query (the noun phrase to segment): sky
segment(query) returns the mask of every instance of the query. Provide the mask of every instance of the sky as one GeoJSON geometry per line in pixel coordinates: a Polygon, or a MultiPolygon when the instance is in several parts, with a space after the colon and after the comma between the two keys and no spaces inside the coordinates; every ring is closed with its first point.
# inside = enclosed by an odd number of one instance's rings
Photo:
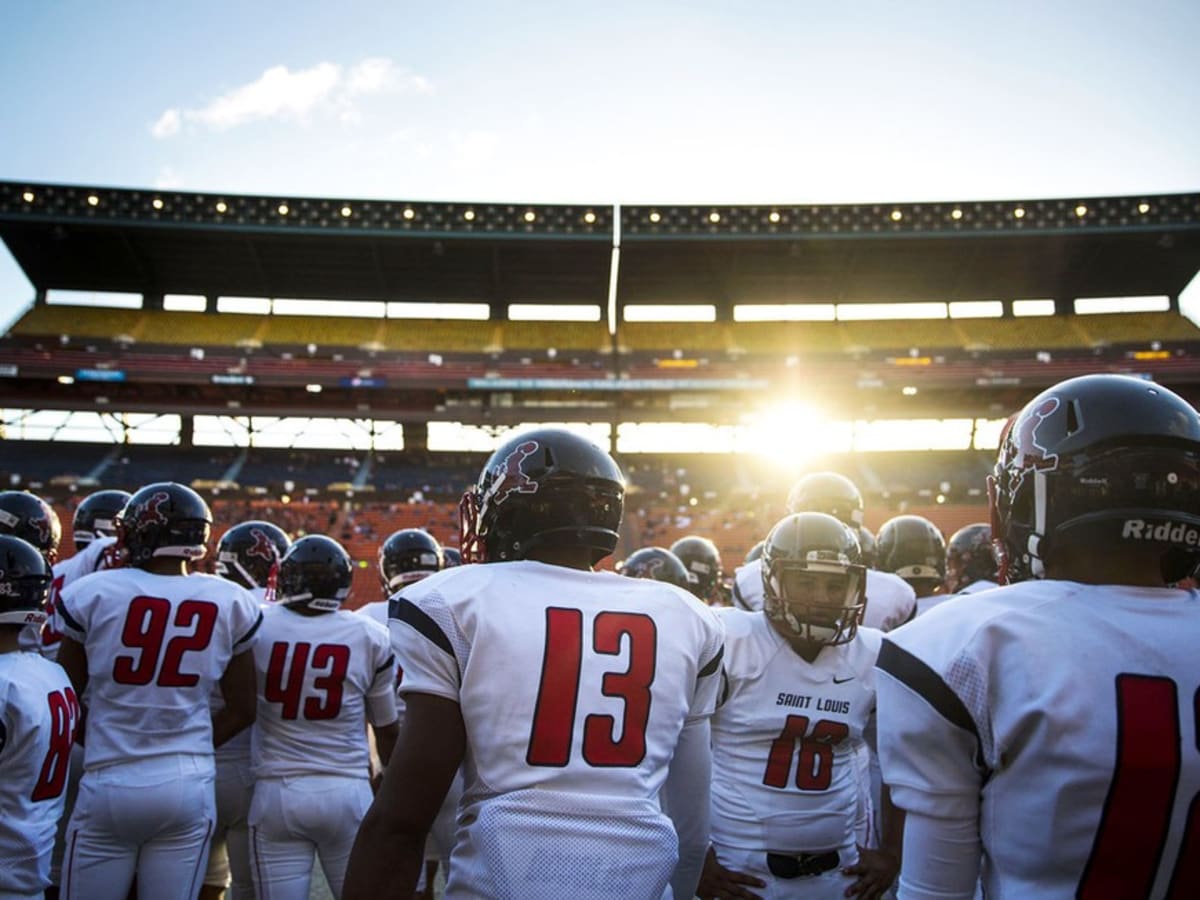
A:
{"type": "MultiPolygon", "coordinates": [[[[11,0],[0,4],[0,179],[298,196],[547,203],[851,203],[1100,196],[1200,190],[1200,6],[1195,0],[947,2],[686,2],[409,2],[377,0],[305,2],[11,0]]],[[[0,247],[0,327],[12,321],[32,301],[32,289],[4,247],[0,247]]],[[[1194,283],[1184,298],[1188,313],[1200,319],[1200,288],[1194,283]]]]}

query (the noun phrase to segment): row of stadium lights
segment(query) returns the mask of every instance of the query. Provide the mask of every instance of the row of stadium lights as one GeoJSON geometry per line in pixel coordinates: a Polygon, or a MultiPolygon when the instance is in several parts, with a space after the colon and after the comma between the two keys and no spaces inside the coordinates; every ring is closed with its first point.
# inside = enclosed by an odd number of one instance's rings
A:
{"type": "MultiPolygon", "coordinates": [[[[218,200],[213,207],[219,215],[226,215],[231,211],[225,200],[218,200]]],[[[783,222],[783,215],[776,209],[767,214],[767,221],[773,225],[783,222]]],[[[1074,207],[1074,214],[1082,220],[1090,212],[1085,204],[1080,203],[1074,207]]],[[[655,209],[647,213],[647,220],[652,224],[660,224],[663,215],[655,209]]],[[[890,221],[898,223],[904,219],[904,213],[898,209],[892,209],[888,215],[890,221]]],[[[157,211],[165,210],[166,203],[161,197],[154,197],[151,201],[152,208],[157,211]]],[[[722,220],[722,214],[714,209],[706,216],[711,224],[719,224],[722,220]]],[[[418,215],[412,207],[405,207],[401,214],[404,220],[411,221],[418,215]]],[[[1150,213],[1151,205],[1143,200],[1136,205],[1137,213],[1144,215],[1150,213]]],[[[35,192],[26,189],[21,196],[25,204],[32,204],[36,199],[35,192]]],[[[101,200],[98,194],[87,195],[86,202],[92,208],[99,207],[101,200]]],[[[949,214],[950,220],[959,221],[964,218],[964,211],[957,206],[949,214]]],[[[478,216],[473,208],[462,212],[463,221],[474,222],[478,216]]],[[[526,210],[521,218],[527,223],[535,223],[538,215],[532,210],[526,210]]],[[[287,202],[280,202],[276,210],[281,217],[286,217],[291,211],[287,202]]],[[[590,225],[597,221],[597,215],[589,209],[582,217],[583,222],[590,225]]],[[[1013,218],[1020,220],[1027,216],[1024,206],[1017,206],[1012,211],[1013,218]]],[[[340,207],[340,215],[347,219],[353,216],[353,208],[347,204],[340,207]]]]}
{"type": "MultiPolygon", "coordinates": [[[[227,201],[219,200],[212,207],[220,215],[226,215],[231,211],[227,201]]],[[[281,217],[285,217],[293,211],[285,200],[279,203],[276,210],[281,217]]],[[[156,211],[163,211],[166,207],[166,202],[160,197],[154,197],[151,201],[151,207],[156,211]]],[[[417,217],[416,210],[411,207],[405,207],[401,214],[404,220],[411,221],[417,217]]],[[[86,199],[88,206],[96,208],[102,203],[98,194],[89,194],[86,199]]],[[[527,209],[521,216],[526,223],[534,223],[537,219],[537,212],[527,209]]],[[[351,218],[355,212],[349,204],[340,206],[339,214],[344,218],[351,218]]],[[[27,190],[22,193],[22,200],[27,204],[33,204],[37,198],[33,191],[27,190]]],[[[587,224],[595,224],[597,220],[596,214],[589,210],[583,214],[582,221],[587,224]]],[[[472,222],[477,219],[477,214],[472,208],[462,212],[463,221],[472,222]]]]}

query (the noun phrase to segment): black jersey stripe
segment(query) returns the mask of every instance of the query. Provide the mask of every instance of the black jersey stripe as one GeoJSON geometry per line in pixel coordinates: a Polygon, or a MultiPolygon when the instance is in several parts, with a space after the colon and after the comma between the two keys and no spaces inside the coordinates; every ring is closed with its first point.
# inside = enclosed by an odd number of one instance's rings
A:
{"type": "Polygon", "coordinates": [[[979,735],[976,723],[960,698],[933,669],[917,657],[885,638],[882,643],[876,666],[907,686],[928,702],[932,708],[950,723],[969,732],[978,742],[979,735]]]}
{"type": "Polygon", "coordinates": [[[69,628],[81,633],[86,633],[86,631],[69,612],[66,606],[60,598],[56,608],[58,613],[69,628]]]}
{"type": "Polygon", "coordinates": [[[454,655],[452,644],[444,632],[430,616],[410,601],[398,594],[389,600],[389,619],[395,619],[410,625],[444,651],[452,656],[454,655]]]}
{"type": "Polygon", "coordinates": [[[724,651],[723,644],[712,660],[707,663],[699,672],[699,677],[706,677],[712,675],[719,669],[724,651]]]}

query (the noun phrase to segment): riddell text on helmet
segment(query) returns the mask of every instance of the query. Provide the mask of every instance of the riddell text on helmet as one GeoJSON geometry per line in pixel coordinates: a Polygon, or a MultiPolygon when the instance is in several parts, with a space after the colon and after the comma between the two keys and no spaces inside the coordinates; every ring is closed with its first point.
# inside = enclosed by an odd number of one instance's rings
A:
{"type": "Polygon", "coordinates": [[[1157,541],[1194,546],[1200,545],[1200,530],[1186,523],[1164,522],[1160,523],[1148,522],[1142,519],[1128,519],[1124,521],[1121,535],[1122,539],[1157,541]]]}

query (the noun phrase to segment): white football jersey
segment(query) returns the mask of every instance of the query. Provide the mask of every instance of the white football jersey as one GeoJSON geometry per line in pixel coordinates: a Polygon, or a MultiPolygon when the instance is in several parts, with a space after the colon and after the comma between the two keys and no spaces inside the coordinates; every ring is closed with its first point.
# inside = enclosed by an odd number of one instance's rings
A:
{"type": "Polygon", "coordinates": [[[22,650],[35,650],[50,660],[56,660],[62,635],[62,624],[56,610],[59,595],[65,586],[92,572],[107,568],[108,559],[107,550],[116,544],[116,537],[103,537],[92,541],[70,557],[55,563],[52,569],[53,579],[50,588],[46,606],[47,618],[44,624],[39,628],[31,626],[22,631],[19,639],[22,650]]]}
{"type": "Polygon", "coordinates": [[[393,643],[405,669],[400,691],[439,694],[460,704],[467,731],[465,804],[484,796],[536,787],[558,790],[652,798],[658,794],[685,719],[710,716],[715,704],[723,631],[714,613],[688,592],[665,583],[525,561],[459,567],[436,573],[393,598],[390,621],[393,643]],[[543,668],[548,643],[557,650],[560,668],[543,668]]]}
{"type": "Polygon", "coordinates": [[[707,718],[715,706],[724,631],[714,613],[687,591],[661,582],[524,561],[458,567],[437,573],[392,597],[390,615],[392,639],[405,670],[400,692],[436,694],[460,704],[466,732],[464,789],[446,897],[496,897],[518,895],[531,900],[661,897],[679,858],[679,839],[658,798],[685,722],[707,718]]]}
{"type": "Polygon", "coordinates": [[[337,774],[369,776],[369,752],[366,734],[367,720],[382,726],[396,722],[394,660],[387,630],[370,619],[345,609],[309,617],[279,604],[264,610],[263,623],[254,652],[259,685],[258,714],[253,730],[254,773],[260,778],[307,774],[337,774]]]}
{"type": "Polygon", "coordinates": [[[89,710],[84,764],[86,771],[113,763],[171,754],[213,755],[210,702],[213,689],[235,654],[251,648],[262,617],[257,603],[245,589],[227,580],[207,574],[161,576],[135,567],[93,572],[65,588],[58,603],[65,634],[84,645],[90,677],[83,701],[89,710]]]}
{"type": "Polygon", "coordinates": [[[971,594],[993,589],[998,586],[994,581],[980,580],[963,587],[960,591],[950,594],[941,593],[923,597],[917,599],[917,616],[923,615],[933,608],[949,600],[971,594]]]}
{"type": "Polygon", "coordinates": [[[357,609],[358,613],[366,616],[386,628],[388,625],[388,616],[389,600],[383,600],[368,603],[357,609]]]}
{"type": "Polygon", "coordinates": [[[0,798],[0,894],[39,895],[50,882],[49,868],[58,822],[63,813],[71,750],[81,707],[63,669],[31,652],[0,653],[0,798]]]}
{"type": "Polygon", "coordinates": [[[978,818],[983,851],[982,883],[988,897],[1200,897],[1200,663],[1200,596],[1197,592],[1042,580],[981,592],[967,600],[945,603],[886,638],[879,659],[879,749],[883,775],[898,806],[936,817],[978,818]]]}
{"type": "MultiPolygon", "coordinates": [[[[898,627],[908,621],[914,616],[916,608],[916,595],[912,587],[899,576],[869,568],[866,573],[866,593],[867,601],[861,625],[886,632],[898,627]]],[[[761,557],[738,568],[735,573],[732,596],[734,606],[745,610],[760,611],[764,602],[761,561],[761,557]]]]}
{"type": "MultiPolygon", "coordinates": [[[[248,767],[251,762],[252,727],[242,730],[214,750],[216,764],[220,767],[228,765],[235,766],[242,765],[248,767]]],[[[226,706],[218,683],[214,687],[210,700],[211,711],[215,713],[226,706]]],[[[270,605],[267,596],[267,588],[253,588],[248,590],[262,609],[270,605]]]]}
{"type": "Polygon", "coordinates": [[[787,853],[841,851],[843,861],[856,859],[855,828],[859,810],[860,779],[854,753],[863,742],[863,731],[875,709],[875,664],[883,635],[876,630],[860,628],[850,643],[824,648],[811,664],[798,655],[762,614],[727,608],[718,612],[727,630],[721,702],[712,720],[713,763],[711,832],[714,843],[740,848],[787,853]]]}

